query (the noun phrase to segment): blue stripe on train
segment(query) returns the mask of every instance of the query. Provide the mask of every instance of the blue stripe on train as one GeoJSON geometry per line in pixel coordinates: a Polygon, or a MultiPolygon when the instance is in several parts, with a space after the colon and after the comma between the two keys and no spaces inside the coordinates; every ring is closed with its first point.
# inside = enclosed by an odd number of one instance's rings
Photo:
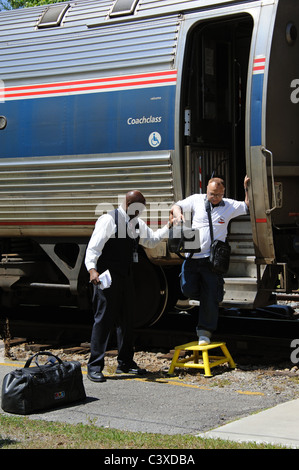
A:
{"type": "Polygon", "coordinates": [[[257,146],[261,145],[262,139],[262,108],[263,90],[264,74],[257,74],[252,76],[251,108],[251,121],[250,142],[251,146],[257,146]]]}
{"type": "Polygon", "coordinates": [[[0,158],[29,157],[59,155],[70,155],[127,152],[146,151],[154,149],[161,150],[172,150],[174,146],[175,86],[163,86],[159,87],[68,96],[8,101],[1,104],[0,114],[7,116],[7,127],[0,132],[0,158]]]}

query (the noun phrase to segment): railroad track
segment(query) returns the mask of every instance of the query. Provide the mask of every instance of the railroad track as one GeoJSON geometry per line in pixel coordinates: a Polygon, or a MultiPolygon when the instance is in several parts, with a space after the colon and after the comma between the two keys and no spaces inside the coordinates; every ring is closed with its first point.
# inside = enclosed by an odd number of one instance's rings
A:
{"type": "MultiPolygon", "coordinates": [[[[212,340],[226,342],[232,354],[247,357],[249,362],[258,360],[270,363],[290,358],[292,341],[299,337],[299,321],[282,318],[252,318],[249,314],[241,316],[236,313],[225,316],[220,316],[218,329],[212,340]]],[[[35,320],[30,321],[20,318],[9,320],[9,329],[6,334],[8,342],[12,338],[23,338],[24,342],[35,344],[36,348],[47,349],[55,348],[60,346],[78,348],[83,343],[87,350],[91,334],[92,322],[78,323],[62,321],[51,322],[51,319],[42,322],[35,320]]],[[[170,312],[152,327],[135,330],[135,345],[137,350],[152,351],[171,351],[175,346],[196,340],[195,328],[197,315],[192,312],[170,312]]],[[[113,334],[109,346],[112,350],[116,348],[116,341],[113,334]]],[[[4,333],[0,332],[2,339],[4,333]]]]}

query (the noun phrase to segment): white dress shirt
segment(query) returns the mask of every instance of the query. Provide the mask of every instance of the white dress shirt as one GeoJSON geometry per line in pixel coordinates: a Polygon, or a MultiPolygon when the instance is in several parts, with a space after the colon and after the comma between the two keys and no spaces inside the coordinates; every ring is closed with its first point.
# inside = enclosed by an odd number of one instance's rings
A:
{"type": "MultiPolygon", "coordinates": [[[[177,202],[176,205],[180,206],[184,214],[189,213],[192,217],[192,228],[199,229],[200,234],[201,252],[193,254],[193,258],[201,258],[208,257],[210,253],[210,247],[211,243],[209,221],[208,215],[206,210],[205,203],[207,196],[206,194],[194,194],[183,200],[177,202]]],[[[248,213],[248,209],[246,203],[243,201],[238,201],[231,199],[223,198],[219,206],[213,207],[211,211],[211,215],[213,230],[214,240],[218,240],[225,241],[228,229],[228,225],[231,219],[248,213]]]]}
{"type": "MultiPolygon", "coordinates": [[[[85,261],[85,265],[88,271],[91,269],[97,269],[97,263],[98,259],[101,255],[106,242],[116,231],[116,225],[113,216],[109,214],[103,214],[97,221],[86,251],[85,261]]],[[[160,241],[168,236],[169,229],[167,224],[162,228],[155,231],[149,228],[145,222],[142,219],[138,218],[134,219],[139,225],[139,232],[138,234],[140,238],[139,243],[143,246],[149,248],[155,247],[160,241]]],[[[121,216],[125,217],[126,223],[130,219],[121,205],[118,209],[121,216]]]]}

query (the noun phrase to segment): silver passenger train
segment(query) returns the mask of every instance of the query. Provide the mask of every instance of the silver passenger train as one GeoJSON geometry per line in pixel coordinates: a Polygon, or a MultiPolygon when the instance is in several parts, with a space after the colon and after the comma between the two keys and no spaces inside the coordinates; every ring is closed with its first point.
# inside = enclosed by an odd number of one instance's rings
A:
{"type": "MultiPolygon", "coordinates": [[[[291,292],[298,289],[299,259],[299,205],[298,201],[299,145],[299,0],[187,0],[71,0],[64,3],[0,12],[0,275],[1,305],[9,307],[25,304],[74,306],[83,309],[88,307],[89,292],[84,260],[85,249],[99,214],[116,206],[127,190],[138,189],[145,195],[147,202],[146,218],[153,230],[167,221],[169,209],[174,202],[195,192],[205,192],[208,179],[213,175],[225,178],[227,197],[244,199],[243,180],[246,173],[250,176],[250,215],[236,219],[230,226],[229,240],[232,248],[230,268],[225,280],[225,297],[222,306],[251,309],[275,303],[275,292],[291,292]]],[[[180,259],[168,252],[166,240],[153,250],[146,250],[135,270],[140,309],[137,326],[153,323],[170,304],[175,304],[179,296],[178,274],[180,259]]]]}

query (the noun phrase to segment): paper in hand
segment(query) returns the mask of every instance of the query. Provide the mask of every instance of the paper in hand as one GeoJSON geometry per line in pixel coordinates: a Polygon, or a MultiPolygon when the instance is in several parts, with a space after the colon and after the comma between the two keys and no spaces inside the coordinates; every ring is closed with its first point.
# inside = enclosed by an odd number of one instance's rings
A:
{"type": "Polygon", "coordinates": [[[112,282],[112,279],[109,270],[106,270],[106,271],[101,274],[100,273],[99,279],[101,283],[99,288],[103,290],[110,287],[112,282]]]}

